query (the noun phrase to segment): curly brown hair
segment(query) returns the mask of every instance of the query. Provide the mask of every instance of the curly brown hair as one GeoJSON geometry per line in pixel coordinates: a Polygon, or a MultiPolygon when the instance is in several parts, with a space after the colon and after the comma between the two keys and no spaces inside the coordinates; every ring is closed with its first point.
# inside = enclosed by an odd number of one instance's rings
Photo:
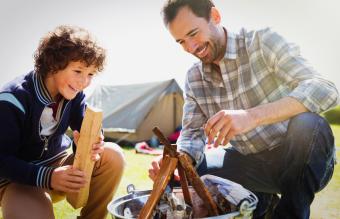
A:
{"type": "Polygon", "coordinates": [[[45,78],[48,73],[55,73],[66,68],[70,61],[82,61],[88,66],[94,65],[99,72],[103,70],[106,55],[104,49],[97,45],[95,41],[87,30],[79,27],[62,25],[57,27],[42,38],[38,47],[34,54],[35,64],[35,72],[45,78]]]}

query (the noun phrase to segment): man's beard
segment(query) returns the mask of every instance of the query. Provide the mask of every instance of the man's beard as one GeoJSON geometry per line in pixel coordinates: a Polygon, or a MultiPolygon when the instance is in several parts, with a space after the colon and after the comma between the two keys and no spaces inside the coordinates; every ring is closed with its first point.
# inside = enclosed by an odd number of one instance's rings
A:
{"type": "Polygon", "coordinates": [[[202,58],[199,57],[195,55],[198,58],[205,64],[210,64],[214,62],[216,60],[222,56],[223,56],[223,49],[217,39],[211,39],[209,43],[208,44],[208,52],[206,56],[202,58]]]}

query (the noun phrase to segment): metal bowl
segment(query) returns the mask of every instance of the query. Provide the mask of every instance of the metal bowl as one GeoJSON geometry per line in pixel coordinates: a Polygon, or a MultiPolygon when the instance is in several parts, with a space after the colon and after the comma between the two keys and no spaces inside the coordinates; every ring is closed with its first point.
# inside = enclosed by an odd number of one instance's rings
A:
{"type": "MultiPolygon", "coordinates": [[[[107,208],[113,219],[126,219],[137,218],[139,213],[147,201],[148,197],[150,196],[151,190],[145,190],[139,191],[135,190],[134,185],[130,184],[127,188],[128,195],[123,196],[116,199],[112,201],[108,204],[107,208]]],[[[249,219],[252,217],[242,216],[239,211],[235,212],[229,213],[228,214],[211,217],[200,218],[202,219],[232,219],[236,218],[241,219],[249,219]]]]}

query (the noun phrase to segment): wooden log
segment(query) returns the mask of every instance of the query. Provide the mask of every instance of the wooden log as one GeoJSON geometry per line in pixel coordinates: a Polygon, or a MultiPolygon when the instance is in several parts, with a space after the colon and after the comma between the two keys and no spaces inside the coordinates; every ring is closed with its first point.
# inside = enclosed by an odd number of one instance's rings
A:
{"type": "Polygon", "coordinates": [[[153,211],[156,205],[159,201],[167,186],[173,173],[176,168],[179,159],[166,156],[164,158],[163,156],[162,166],[161,164],[160,170],[156,177],[155,182],[154,182],[152,191],[146,203],[140,212],[139,216],[137,217],[140,219],[150,219],[152,216],[153,211]]]}
{"type": "Polygon", "coordinates": [[[178,162],[177,167],[180,178],[180,182],[183,193],[183,196],[186,204],[191,205],[189,206],[193,207],[193,204],[189,190],[188,182],[187,179],[186,174],[183,167],[182,166],[180,162],[178,162]]]}
{"type": "Polygon", "coordinates": [[[218,211],[217,206],[212,197],[210,193],[207,189],[189,160],[189,159],[186,154],[182,153],[178,157],[180,163],[184,170],[186,174],[187,178],[197,193],[204,203],[209,212],[209,216],[214,216],[218,215],[218,211]]]}
{"type": "Polygon", "coordinates": [[[89,193],[90,182],[93,170],[94,164],[95,163],[91,158],[91,152],[93,144],[98,141],[98,139],[100,136],[102,121],[102,111],[98,109],[90,108],[92,107],[87,106],[81,128],[80,132],[80,136],[77,143],[77,148],[74,160],[73,167],[83,171],[85,173],[87,180],[87,184],[81,189],[79,193],[67,193],[67,201],[76,209],[85,206],[87,202],[89,193]]]}
{"type": "Polygon", "coordinates": [[[172,145],[168,140],[157,126],[153,128],[153,130],[154,134],[158,137],[159,141],[164,145],[163,154],[167,155],[168,154],[173,157],[175,157],[177,154],[176,149],[177,151],[177,147],[176,145],[172,145]]]}

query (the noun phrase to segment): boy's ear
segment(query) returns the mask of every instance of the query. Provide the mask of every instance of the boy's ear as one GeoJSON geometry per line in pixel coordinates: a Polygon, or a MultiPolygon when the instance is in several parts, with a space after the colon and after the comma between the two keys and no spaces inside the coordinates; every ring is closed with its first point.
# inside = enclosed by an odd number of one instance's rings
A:
{"type": "Polygon", "coordinates": [[[211,22],[213,22],[215,24],[219,24],[221,21],[221,16],[217,8],[216,7],[212,7],[211,10],[210,18],[211,22]]]}

